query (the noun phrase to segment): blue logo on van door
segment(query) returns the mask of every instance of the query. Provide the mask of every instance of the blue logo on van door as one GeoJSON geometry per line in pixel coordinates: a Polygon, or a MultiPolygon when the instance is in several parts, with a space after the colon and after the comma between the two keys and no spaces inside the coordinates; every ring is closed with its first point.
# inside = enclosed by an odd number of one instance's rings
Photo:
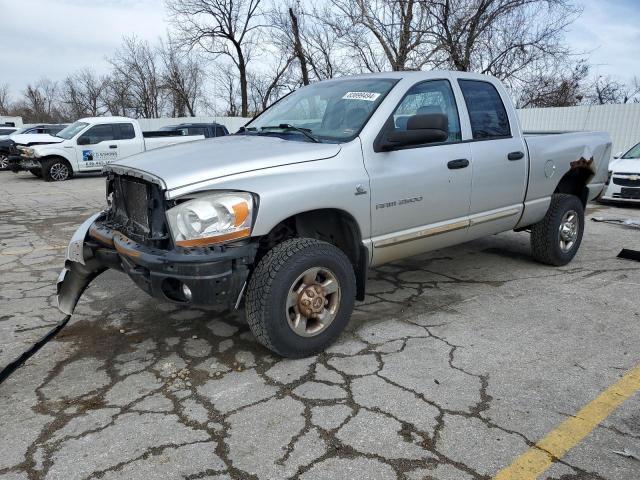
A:
{"type": "Polygon", "coordinates": [[[83,150],[82,153],[83,157],[83,161],[92,161],[93,159],[93,154],[92,150],[83,150]]]}

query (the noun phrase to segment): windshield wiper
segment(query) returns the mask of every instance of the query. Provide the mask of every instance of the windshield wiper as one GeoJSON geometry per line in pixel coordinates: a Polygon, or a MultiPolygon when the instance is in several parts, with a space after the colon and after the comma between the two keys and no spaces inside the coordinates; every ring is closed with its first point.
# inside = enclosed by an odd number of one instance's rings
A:
{"type": "Polygon", "coordinates": [[[276,129],[281,129],[287,131],[295,131],[301,133],[315,143],[322,143],[319,139],[310,133],[311,131],[310,129],[306,129],[294,126],[294,125],[286,123],[281,124],[272,126],[265,126],[261,128],[261,130],[276,129]]]}

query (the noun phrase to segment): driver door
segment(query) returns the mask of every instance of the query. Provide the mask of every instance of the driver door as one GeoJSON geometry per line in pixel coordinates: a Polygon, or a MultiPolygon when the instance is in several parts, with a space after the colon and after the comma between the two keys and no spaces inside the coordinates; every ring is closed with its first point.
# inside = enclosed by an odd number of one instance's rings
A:
{"type": "Polygon", "coordinates": [[[105,165],[118,159],[118,144],[113,124],[98,124],[91,127],[78,138],[78,142],[81,139],[88,143],[76,145],[76,158],[80,171],[93,170],[99,170],[105,165]]]}
{"type": "Polygon", "coordinates": [[[400,147],[391,151],[372,152],[365,160],[370,179],[373,256],[373,264],[379,264],[464,241],[467,233],[472,179],[471,149],[469,143],[462,143],[461,125],[455,96],[449,80],[430,80],[418,83],[409,89],[385,125],[385,129],[380,135],[407,129],[408,119],[414,115],[437,113],[446,114],[448,119],[448,137],[445,142],[400,147]]]}

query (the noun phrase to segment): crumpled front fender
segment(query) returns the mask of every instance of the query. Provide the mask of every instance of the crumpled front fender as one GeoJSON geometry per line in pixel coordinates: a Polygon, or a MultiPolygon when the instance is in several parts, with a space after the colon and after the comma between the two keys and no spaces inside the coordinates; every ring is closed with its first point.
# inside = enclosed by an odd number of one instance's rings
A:
{"type": "Polygon", "coordinates": [[[91,226],[104,212],[100,212],[88,218],[76,231],[72,237],[67,249],[65,264],[58,278],[57,285],[57,300],[58,308],[64,313],[68,315],[72,314],[82,294],[92,280],[108,268],[91,256],[90,251],[86,249],[84,244],[88,231],[91,226]]]}

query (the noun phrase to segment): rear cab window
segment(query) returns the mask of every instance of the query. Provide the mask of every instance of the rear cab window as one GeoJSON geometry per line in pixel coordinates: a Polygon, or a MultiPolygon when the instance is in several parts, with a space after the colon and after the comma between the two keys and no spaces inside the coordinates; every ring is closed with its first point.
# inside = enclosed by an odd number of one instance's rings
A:
{"type": "Polygon", "coordinates": [[[508,115],[503,102],[495,86],[488,82],[477,80],[462,80],[461,78],[458,82],[463,94],[469,115],[472,132],[474,140],[481,140],[497,138],[506,138],[511,137],[511,133],[508,115]]]}
{"type": "Polygon", "coordinates": [[[187,131],[187,135],[191,135],[192,136],[197,135],[201,135],[206,137],[206,129],[203,127],[189,127],[187,131]]]}
{"type": "Polygon", "coordinates": [[[135,131],[133,125],[130,123],[122,123],[115,126],[116,128],[116,140],[127,140],[135,138],[135,131]]]}

